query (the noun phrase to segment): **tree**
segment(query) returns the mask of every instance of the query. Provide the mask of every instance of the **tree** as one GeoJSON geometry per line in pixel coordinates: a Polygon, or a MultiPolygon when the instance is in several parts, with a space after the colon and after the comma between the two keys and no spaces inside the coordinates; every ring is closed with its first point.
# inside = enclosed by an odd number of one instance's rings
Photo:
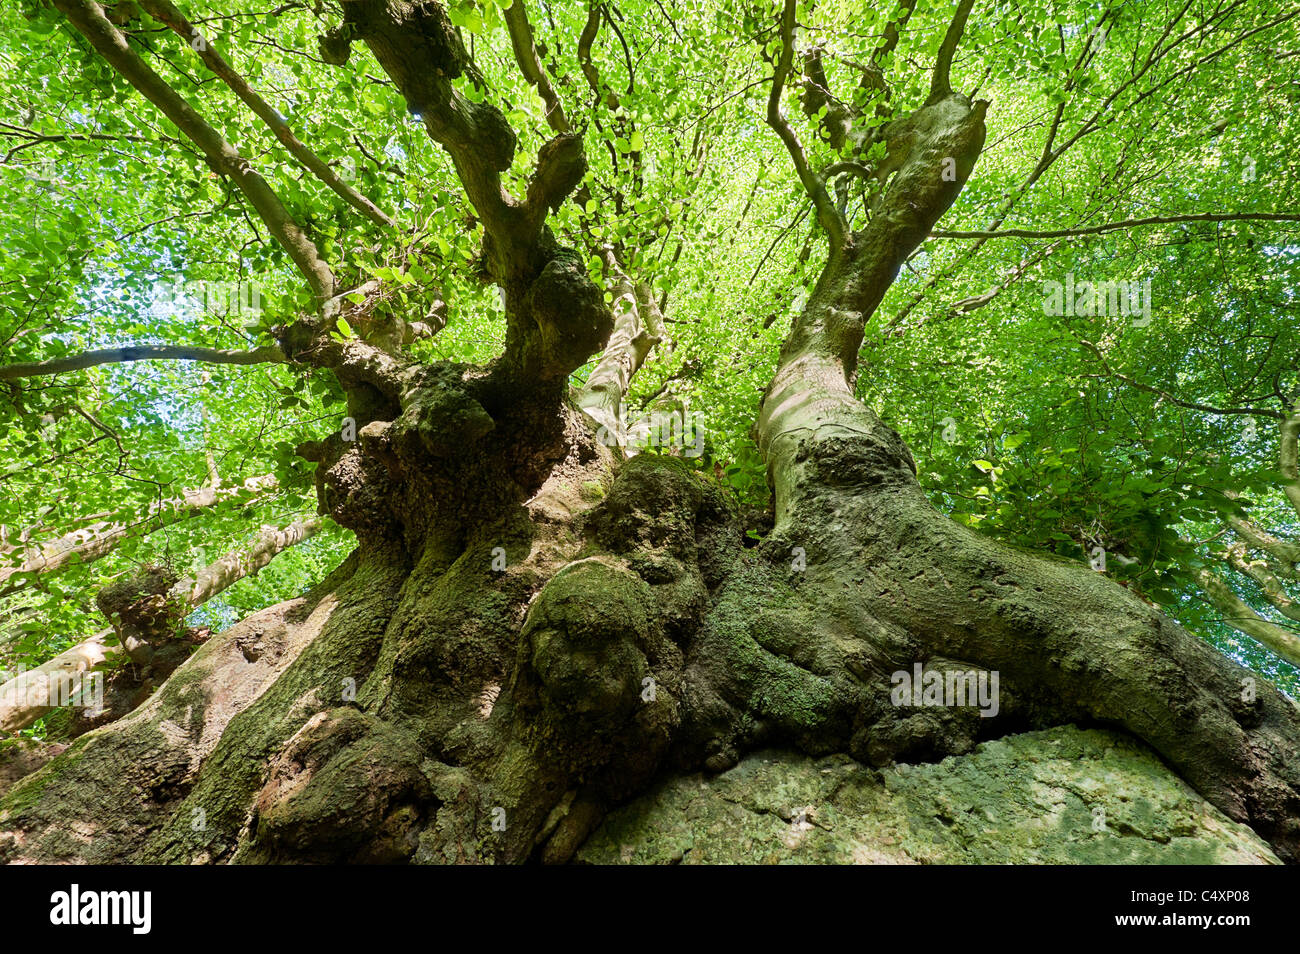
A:
{"type": "MultiPolygon", "coordinates": [[[[1294,244],[1295,215],[1272,207],[1292,165],[1284,148],[1295,92],[1272,71],[1293,59],[1298,8],[1048,2],[867,5],[660,3],[526,4],[383,0],[183,12],[167,0],[55,0],[4,14],[13,74],[6,164],[50,153],[40,189],[3,212],[23,277],[10,291],[5,367],[22,475],[7,507],[29,530],[12,547],[16,565],[78,525],[159,528],[177,486],[216,485],[218,433],[250,474],[270,470],[295,509],[308,489],[351,553],[311,586],[263,587],[249,615],[210,638],[132,713],[82,737],[0,801],[6,858],[101,861],[566,861],[611,808],[671,772],[726,769],[756,745],[779,744],[879,765],[966,752],[981,738],[1071,722],[1111,724],[1146,742],[1226,815],[1251,824],[1285,860],[1300,859],[1300,720],[1293,672],[1266,650],[1211,646],[1154,605],[1202,622],[1192,598],[1244,598],[1205,576],[1206,548],[1219,547],[1280,611],[1270,580],[1293,572],[1295,415],[1294,244]],[[41,484],[108,450],[99,484],[154,488],[128,515],[69,505],[32,529],[41,484]],[[999,713],[899,703],[893,674],[999,678],[999,713]],[[1280,472],[1259,461],[1242,477],[1215,422],[1242,409],[1283,422],[1280,472]],[[1250,178],[1182,169],[1208,138],[1248,162],[1250,178]],[[1211,358],[1196,337],[1202,309],[1230,327],[1225,359],[1211,358]],[[920,475],[911,444],[941,435],[920,475]],[[89,841],[67,835],[71,816],[96,824],[89,841]],[[263,392],[282,405],[248,428],[263,392]],[[142,460],[138,433],[172,446],[142,460]],[[205,410],[186,422],[178,394],[205,410]]],[[[100,604],[135,612],[170,590],[132,577],[100,604]]],[[[204,529],[217,505],[180,525],[204,529]]]]}

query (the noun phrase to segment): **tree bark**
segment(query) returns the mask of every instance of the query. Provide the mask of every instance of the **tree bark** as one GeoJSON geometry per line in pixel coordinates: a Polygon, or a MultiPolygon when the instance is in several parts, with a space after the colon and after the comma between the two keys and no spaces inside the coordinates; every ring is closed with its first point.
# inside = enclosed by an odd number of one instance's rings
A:
{"type": "Polygon", "coordinates": [[[210,363],[249,364],[283,362],[284,356],[278,347],[271,346],[245,351],[226,350],[193,346],[169,346],[137,345],[118,348],[101,349],[49,360],[0,366],[0,380],[11,380],[19,378],[51,375],[84,369],[105,364],[161,359],[190,360],[210,363]]]}
{"type": "MultiPolygon", "coordinates": [[[[148,639],[137,633],[123,631],[118,620],[118,645],[109,645],[106,641],[113,633],[112,629],[104,630],[41,665],[0,685],[0,732],[11,733],[29,726],[52,711],[51,692],[59,680],[90,672],[125,652],[138,664],[147,666],[154,656],[153,642],[167,640],[171,632],[152,633],[148,639]]],[[[280,553],[314,535],[321,527],[319,519],[296,522],[283,530],[272,527],[264,528],[249,547],[233,551],[198,572],[195,578],[178,581],[167,595],[166,601],[177,606],[181,615],[205,603],[236,582],[259,571],[280,553]]]]}
{"type": "Polygon", "coordinates": [[[576,404],[600,426],[607,445],[622,448],[626,443],[624,401],[631,381],[654,347],[664,339],[664,322],[649,286],[643,283],[635,285],[619,267],[610,251],[607,255],[607,264],[616,278],[613,286],[615,318],[613,331],[599,361],[576,396],[576,404]]]}

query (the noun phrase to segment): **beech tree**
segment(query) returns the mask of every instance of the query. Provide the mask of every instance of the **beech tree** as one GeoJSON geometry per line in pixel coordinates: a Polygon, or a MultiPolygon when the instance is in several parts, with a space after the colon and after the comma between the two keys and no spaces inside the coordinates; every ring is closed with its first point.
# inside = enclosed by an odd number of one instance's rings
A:
{"type": "Polygon", "coordinates": [[[73,743],[0,799],[0,851],[8,861],[177,862],[565,862],[612,808],[674,773],[725,770],[760,745],[848,755],[873,767],[966,753],[982,739],[1068,723],[1114,726],[1145,742],[1213,805],[1257,831],[1285,861],[1300,860],[1300,710],[1295,706],[1300,495],[1295,213],[1289,211],[1300,9],[1243,0],[844,2],[315,0],[253,11],[227,2],[32,0],[3,16],[3,350],[2,596],[9,660],[76,670],[116,659],[124,692],[94,731],[59,725],[49,706],[1,700],[7,729],[73,743]],[[899,705],[891,675],[921,670],[998,676],[998,707],[899,705]]]}

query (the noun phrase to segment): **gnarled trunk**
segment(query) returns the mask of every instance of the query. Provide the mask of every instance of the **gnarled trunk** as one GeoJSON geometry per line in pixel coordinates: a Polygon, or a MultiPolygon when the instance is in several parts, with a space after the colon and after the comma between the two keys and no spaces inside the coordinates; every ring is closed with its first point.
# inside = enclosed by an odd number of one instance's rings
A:
{"type": "Polygon", "coordinates": [[[256,614],[207,643],[138,711],[83,738],[0,800],[4,858],[16,860],[311,862],[340,861],[567,861],[608,811],[666,773],[727,769],[757,746],[794,746],[817,755],[844,751],[870,764],[967,752],[979,738],[1078,721],[1106,722],[1144,739],[1229,817],[1251,823],[1286,860],[1300,860],[1300,711],[1268,686],[1243,692],[1246,673],[1114,584],[1083,568],[991,542],[939,515],[921,492],[907,447],[852,394],[862,330],[905,260],[959,194],[984,144],[984,106],[948,89],[947,70],[969,3],[945,41],[929,101],[885,128],[891,179],[865,228],[851,232],[780,118],[780,89],[791,62],[792,2],[770,118],[786,140],[832,244],[826,270],[788,338],[758,417],[757,434],[775,496],[776,527],[761,547],[746,550],[734,506],[717,486],[676,458],[617,459],[565,395],[566,378],[610,333],[614,321],[579,261],[545,232],[544,213],[581,179],[581,152],[564,132],[543,147],[526,201],[511,198],[500,185],[515,145],[498,112],[460,97],[450,82],[467,64],[439,5],[401,0],[354,0],[326,53],[345,58],[349,42],[364,40],[452,159],[486,226],[486,267],[507,294],[506,353],[492,369],[413,365],[362,342],[328,343],[304,322],[281,342],[285,357],[331,366],[347,389],[360,440],[335,436],[299,448],[316,464],[321,509],[357,535],[358,551],[311,595],[256,614]],[[923,670],[999,674],[999,712],[895,704],[893,673],[923,670]]]}

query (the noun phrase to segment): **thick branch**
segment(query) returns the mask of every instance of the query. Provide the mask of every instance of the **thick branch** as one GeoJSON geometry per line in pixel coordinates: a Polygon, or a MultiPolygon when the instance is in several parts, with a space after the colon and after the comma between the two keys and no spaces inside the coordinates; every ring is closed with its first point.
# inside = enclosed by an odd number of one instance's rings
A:
{"type": "Polygon", "coordinates": [[[881,302],[907,256],[917,247],[955,200],[971,172],[983,146],[986,101],[969,102],[964,96],[956,94],[891,122],[884,131],[890,149],[882,165],[894,175],[878,204],[876,213],[864,228],[854,233],[842,256],[833,253],[812,297],[782,347],[781,362],[785,365],[810,352],[838,363],[843,375],[853,375],[865,323],[881,302]]]}
{"type": "Polygon", "coordinates": [[[355,0],[344,4],[343,36],[363,40],[402,94],[410,111],[422,121],[431,137],[448,152],[463,185],[497,250],[489,264],[499,283],[509,271],[511,260],[526,254],[536,235],[526,235],[525,216],[519,202],[503,186],[500,174],[510,168],[517,145],[516,135],[500,111],[487,101],[471,102],[454,87],[452,80],[467,74],[474,83],[483,86],[458,33],[441,4],[428,0],[355,0]]]}
{"type": "MultiPolygon", "coordinates": [[[[0,732],[11,733],[27,727],[53,710],[52,697],[57,691],[59,679],[67,679],[89,671],[121,655],[126,646],[106,644],[113,631],[103,630],[84,642],[0,686],[0,732]]],[[[272,527],[264,528],[250,548],[228,554],[198,573],[196,578],[178,582],[169,595],[186,611],[195,608],[246,576],[256,573],[284,550],[310,537],[320,529],[320,520],[315,517],[292,524],[283,530],[272,527]]]]}
{"type": "Polygon", "coordinates": [[[1300,622],[1300,602],[1291,597],[1278,575],[1271,569],[1266,561],[1250,559],[1246,553],[1244,545],[1237,543],[1228,548],[1221,557],[1225,562],[1254,581],[1260,588],[1268,602],[1281,613],[1289,618],[1300,622]]]}
{"type": "Polygon", "coordinates": [[[879,69],[883,69],[888,58],[893,52],[897,45],[900,38],[901,31],[906,25],[915,8],[916,0],[899,0],[899,12],[894,20],[889,21],[884,30],[882,42],[873,53],[871,59],[873,64],[879,69]]]}
{"type": "Polygon", "coordinates": [[[383,212],[372,202],[345,182],[310,149],[297,138],[288,124],[225,60],[208,38],[196,44],[193,39],[200,36],[198,29],[168,0],[140,0],[141,6],[155,19],[163,23],[187,41],[212,72],[226,84],[271,130],[276,137],[295,158],[339,196],[375,223],[388,228],[396,228],[396,222],[383,212]]]}
{"type": "Polygon", "coordinates": [[[643,283],[635,286],[630,278],[619,268],[612,251],[606,249],[606,263],[617,280],[612,290],[615,296],[615,325],[604,352],[577,396],[577,405],[602,426],[617,445],[622,446],[625,437],[619,413],[631,381],[651,351],[664,337],[664,324],[650,287],[643,283]]]}
{"type": "Polygon", "coordinates": [[[1292,565],[1300,563],[1300,545],[1287,542],[1264,530],[1251,521],[1237,517],[1229,517],[1228,523],[1238,536],[1254,549],[1268,554],[1285,564],[1292,565]]]}
{"type": "Polygon", "coordinates": [[[286,358],[278,346],[265,346],[249,351],[226,350],[194,346],[173,346],[137,345],[95,350],[65,357],[42,361],[0,366],[0,380],[45,376],[80,370],[105,364],[164,359],[197,361],[207,363],[244,365],[283,362],[286,358]]]}
{"type": "Polygon", "coordinates": [[[547,123],[555,133],[568,133],[571,128],[559,98],[538,55],[523,0],[514,0],[503,14],[509,31],[516,61],[528,82],[536,88],[545,105],[547,123]]]}
{"type": "Polygon", "coordinates": [[[325,303],[333,293],[333,275],[312,241],[290,215],[273,190],[252,165],[131,49],[125,37],[105,16],[103,7],[93,0],[55,0],[56,6],[107,62],[197,145],[214,171],[231,179],[247,198],[278,242],[283,246],[306,279],[319,302],[325,303]]]}
{"type": "Polygon", "coordinates": [[[1300,438],[1300,401],[1297,401],[1283,421],[1280,430],[1279,469],[1284,479],[1283,490],[1293,509],[1300,515],[1300,454],[1298,454],[1298,438],[1300,438]]]}
{"type": "Polygon", "coordinates": [[[185,492],[183,496],[162,502],[153,508],[149,516],[134,523],[118,523],[100,522],[74,531],[44,545],[31,545],[21,548],[19,565],[0,567],[0,599],[19,589],[19,584],[5,584],[9,579],[18,574],[34,573],[45,574],[54,573],[71,564],[85,564],[101,558],[114,550],[126,538],[144,536],[157,530],[197,515],[226,500],[237,497],[256,497],[274,490],[278,484],[272,475],[250,478],[237,486],[222,488],[211,486],[185,492]]]}
{"type": "Polygon", "coordinates": [[[121,646],[108,646],[106,640],[112,636],[112,629],[105,629],[47,662],[0,685],[0,732],[13,733],[29,726],[53,710],[51,703],[62,690],[61,686],[75,685],[79,677],[121,654],[121,646]]]}
{"type": "Polygon", "coordinates": [[[550,384],[566,376],[603,344],[613,323],[599,291],[586,275],[579,254],[560,248],[546,228],[546,217],[578,186],[587,170],[581,134],[562,131],[541,147],[523,202],[503,188],[501,173],[510,169],[516,146],[516,135],[500,110],[485,99],[472,103],[451,82],[462,74],[487,91],[444,7],[436,0],[352,0],[344,5],[344,27],[325,39],[335,44],[363,39],[432,137],[447,151],[486,231],[483,245],[486,271],[505,292],[507,327],[505,353],[493,371],[503,378],[550,384]]]}
{"type": "Polygon", "coordinates": [[[1300,665],[1300,636],[1263,618],[1241,600],[1220,577],[1203,568],[1195,575],[1208,599],[1222,615],[1225,623],[1255,640],[1278,655],[1295,665],[1300,665]]]}
{"type": "Polygon", "coordinates": [[[580,34],[577,49],[577,55],[583,75],[596,96],[604,100],[606,106],[610,111],[618,110],[620,103],[619,98],[612,88],[603,82],[591,57],[592,47],[597,36],[602,15],[601,4],[595,0],[590,0],[588,7],[588,17],[580,34]]]}
{"type": "Polygon", "coordinates": [[[950,78],[951,64],[957,48],[961,41],[974,0],[962,0],[946,32],[938,53],[932,75],[931,89],[927,104],[936,103],[952,93],[950,78]]]}
{"type": "MultiPolygon", "coordinates": [[[[838,152],[843,150],[854,122],[858,117],[856,111],[833,96],[824,66],[822,50],[814,48],[805,53],[803,60],[804,79],[803,84],[802,107],[805,115],[815,121],[820,114],[819,126],[827,142],[838,152]]],[[[830,180],[836,173],[829,168],[823,174],[824,180],[830,180]]],[[[838,167],[847,167],[850,163],[836,163],[838,167]]]]}
{"type": "Polygon", "coordinates": [[[283,529],[270,526],[264,527],[248,547],[235,550],[199,571],[194,578],[180,581],[171,590],[173,597],[183,599],[189,607],[199,606],[244,577],[255,575],[283,551],[308,539],[322,529],[322,521],[317,517],[295,522],[283,529]]]}

